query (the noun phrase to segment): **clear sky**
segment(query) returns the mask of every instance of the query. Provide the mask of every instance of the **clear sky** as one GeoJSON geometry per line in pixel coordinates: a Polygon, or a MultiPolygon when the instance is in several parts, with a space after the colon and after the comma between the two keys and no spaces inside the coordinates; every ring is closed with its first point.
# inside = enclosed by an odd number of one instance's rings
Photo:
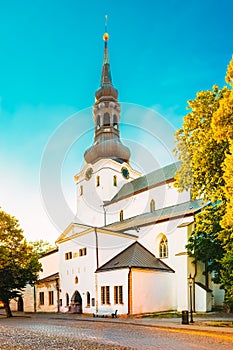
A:
{"type": "MultiPolygon", "coordinates": [[[[226,69],[233,52],[233,2],[229,0],[129,0],[107,1],[91,0],[87,1],[75,0],[0,0],[0,7],[0,196],[0,204],[4,210],[14,215],[19,219],[28,239],[35,240],[40,238],[54,241],[61,232],[61,227],[55,227],[45,212],[45,206],[42,201],[40,183],[41,163],[48,143],[55,131],[65,124],[70,116],[87,108],[77,119],[81,121],[77,127],[77,139],[84,134],[81,144],[69,153],[68,149],[60,170],[52,177],[58,177],[67,201],[74,205],[75,187],[72,176],[79,171],[83,163],[83,151],[92,143],[93,133],[89,131],[92,124],[91,107],[94,101],[94,94],[99,86],[103,53],[104,16],[108,13],[109,49],[113,81],[119,92],[119,100],[128,104],[135,104],[157,110],[176,129],[182,125],[182,119],[186,112],[187,100],[194,98],[197,91],[209,89],[215,84],[223,87],[226,69]]],[[[125,137],[130,139],[131,131],[125,137]]]]}

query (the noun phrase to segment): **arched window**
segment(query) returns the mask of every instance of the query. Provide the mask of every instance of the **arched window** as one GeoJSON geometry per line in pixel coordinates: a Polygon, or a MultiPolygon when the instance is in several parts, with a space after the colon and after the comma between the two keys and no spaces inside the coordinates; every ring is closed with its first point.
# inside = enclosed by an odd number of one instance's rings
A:
{"type": "Polygon", "coordinates": [[[96,187],[99,187],[100,185],[100,176],[96,176],[96,187]]]}
{"type": "Polygon", "coordinates": [[[69,306],[69,295],[70,294],[66,293],[66,306],[69,306]]]}
{"type": "Polygon", "coordinates": [[[113,185],[116,186],[117,186],[117,176],[115,174],[113,177],[113,185]]]}
{"type": "Polygon", "coordinates": [[[86,306],[89,307],[90,307],[90,294],[88,291],[86,294],[86,306]]]}
{"type": "Polygon", "coordinates": [[[150,202],[150,212],[156,211],[155,210],[155,202],[153,198],[150,202]]]}
{"type": "Polygon", "coordinates": [[[97,118],[97,123],[96,121],[97,127],[98,128],[100,128],[100,115],[98,115],[97,118]]]}
{"type": "Polygon", "coordinates": [[[113,124],[114,128],[118,129],[116,128],[118,128],[118,123],[117,116],[115,115],[113,115],[113,124]]]}
{"type": "Polygon", "coordinates": [[[80,185],[80,196],[84,195],[83,194],[83,185],[80,185]]]}
{"type": "Polygon", "coordinates": [[[75,280],[75,284],[78,284],[78,277],[76,275],[75,280]]]}
{"type": "Polygon", "coordinates": [[[166,236],[163,236],[160,241],[159,246],[159,257],[162,258],[167,258],[168,256],[168,244],[166,236]]]}
{"type": "Polygon", "coordinates": [[[108,112],[106,112],[105,114],[104,112],[103,125],[106,126],[110,126],[110,116],[108,112]]]}
{"type": "Polygon", "coordinates": [[[123,210],[121,210],[120,213],[120,221],[123,221],[123,210]]]}

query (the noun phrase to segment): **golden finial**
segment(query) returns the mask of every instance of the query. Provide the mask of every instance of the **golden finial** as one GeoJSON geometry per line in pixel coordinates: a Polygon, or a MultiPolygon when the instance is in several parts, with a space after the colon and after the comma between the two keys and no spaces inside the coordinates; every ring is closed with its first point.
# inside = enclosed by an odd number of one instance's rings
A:
{"type": "Polygon", "coordinates": [[[105,15],[105,32],[103,36],[103,40],[106,42],[109,38],[109,35],[107,31],[107,27],[108,15],[105,15]]]}

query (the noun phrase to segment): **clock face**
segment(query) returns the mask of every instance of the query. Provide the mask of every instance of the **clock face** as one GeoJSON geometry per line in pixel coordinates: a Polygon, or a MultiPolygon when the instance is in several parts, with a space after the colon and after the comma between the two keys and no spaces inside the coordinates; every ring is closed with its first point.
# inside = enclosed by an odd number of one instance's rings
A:
{"type": "Polygon", "coordinates": [[[92,176],[93,172],[93,169],[92,168],[88,168],[85,173],[85,178],[86,180],[90,180],[92,176]]]}
{"type": "Polygon", "coordinates": [[[128,179],[129,177],[129,171],[126,167],[122,167],[121,170],[121,172],[124,178],[128,179]]]}

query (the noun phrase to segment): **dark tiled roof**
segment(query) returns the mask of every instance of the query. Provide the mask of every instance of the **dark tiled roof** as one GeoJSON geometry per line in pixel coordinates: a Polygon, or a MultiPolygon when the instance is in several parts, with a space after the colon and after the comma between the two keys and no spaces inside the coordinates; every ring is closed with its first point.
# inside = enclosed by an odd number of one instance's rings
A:
{"type": "Polygon", "coordinates": [[[56,274],[53,274],[44,278],[39,280],[39,283],[43,283],[47,282],[56,281],[58,278],[59,280],[59,273],[54,273],[56,274]]]}
{"type": "Polygon", "coordinates": [[[122,231],[137,227],[144,226],[170,219],[183,216],[189,216],[194,214],[200,211],[203,207],[207,205],[208,203],[203,204],[203,200],[193,200],[195,201],[190,201],[179,204],[172,206],[156,210],[153,212],[146,213],[135,216],[120,222],[116,222],[105,227],[113,231],[122,231]]]}
{"type": "Polygon", "coordinates": [[[109,203],[106,203],[106,205],[111,204],[116,201],[120,200],[124,198],[142,191],[155,186],[166,181],[172,180],[174,178],[175,174],[179,167],[180,163],[181,162],[176,162],[159,169],[156,170],[146,175],[137,178],[129,182],[122,186],[122,187],[119,191],[112,199],[109,203]]]}
{"type": "Polygon", "coordinates": [[[170,267],[157,258],[143,246],[139,242],[135,242],[113,258],[109,261],[97,269],[96,272],[101,272],[110,270],[126,268],[131,267],[135,268],[150,269],[168,272],[174,272],[170,267]]]}

